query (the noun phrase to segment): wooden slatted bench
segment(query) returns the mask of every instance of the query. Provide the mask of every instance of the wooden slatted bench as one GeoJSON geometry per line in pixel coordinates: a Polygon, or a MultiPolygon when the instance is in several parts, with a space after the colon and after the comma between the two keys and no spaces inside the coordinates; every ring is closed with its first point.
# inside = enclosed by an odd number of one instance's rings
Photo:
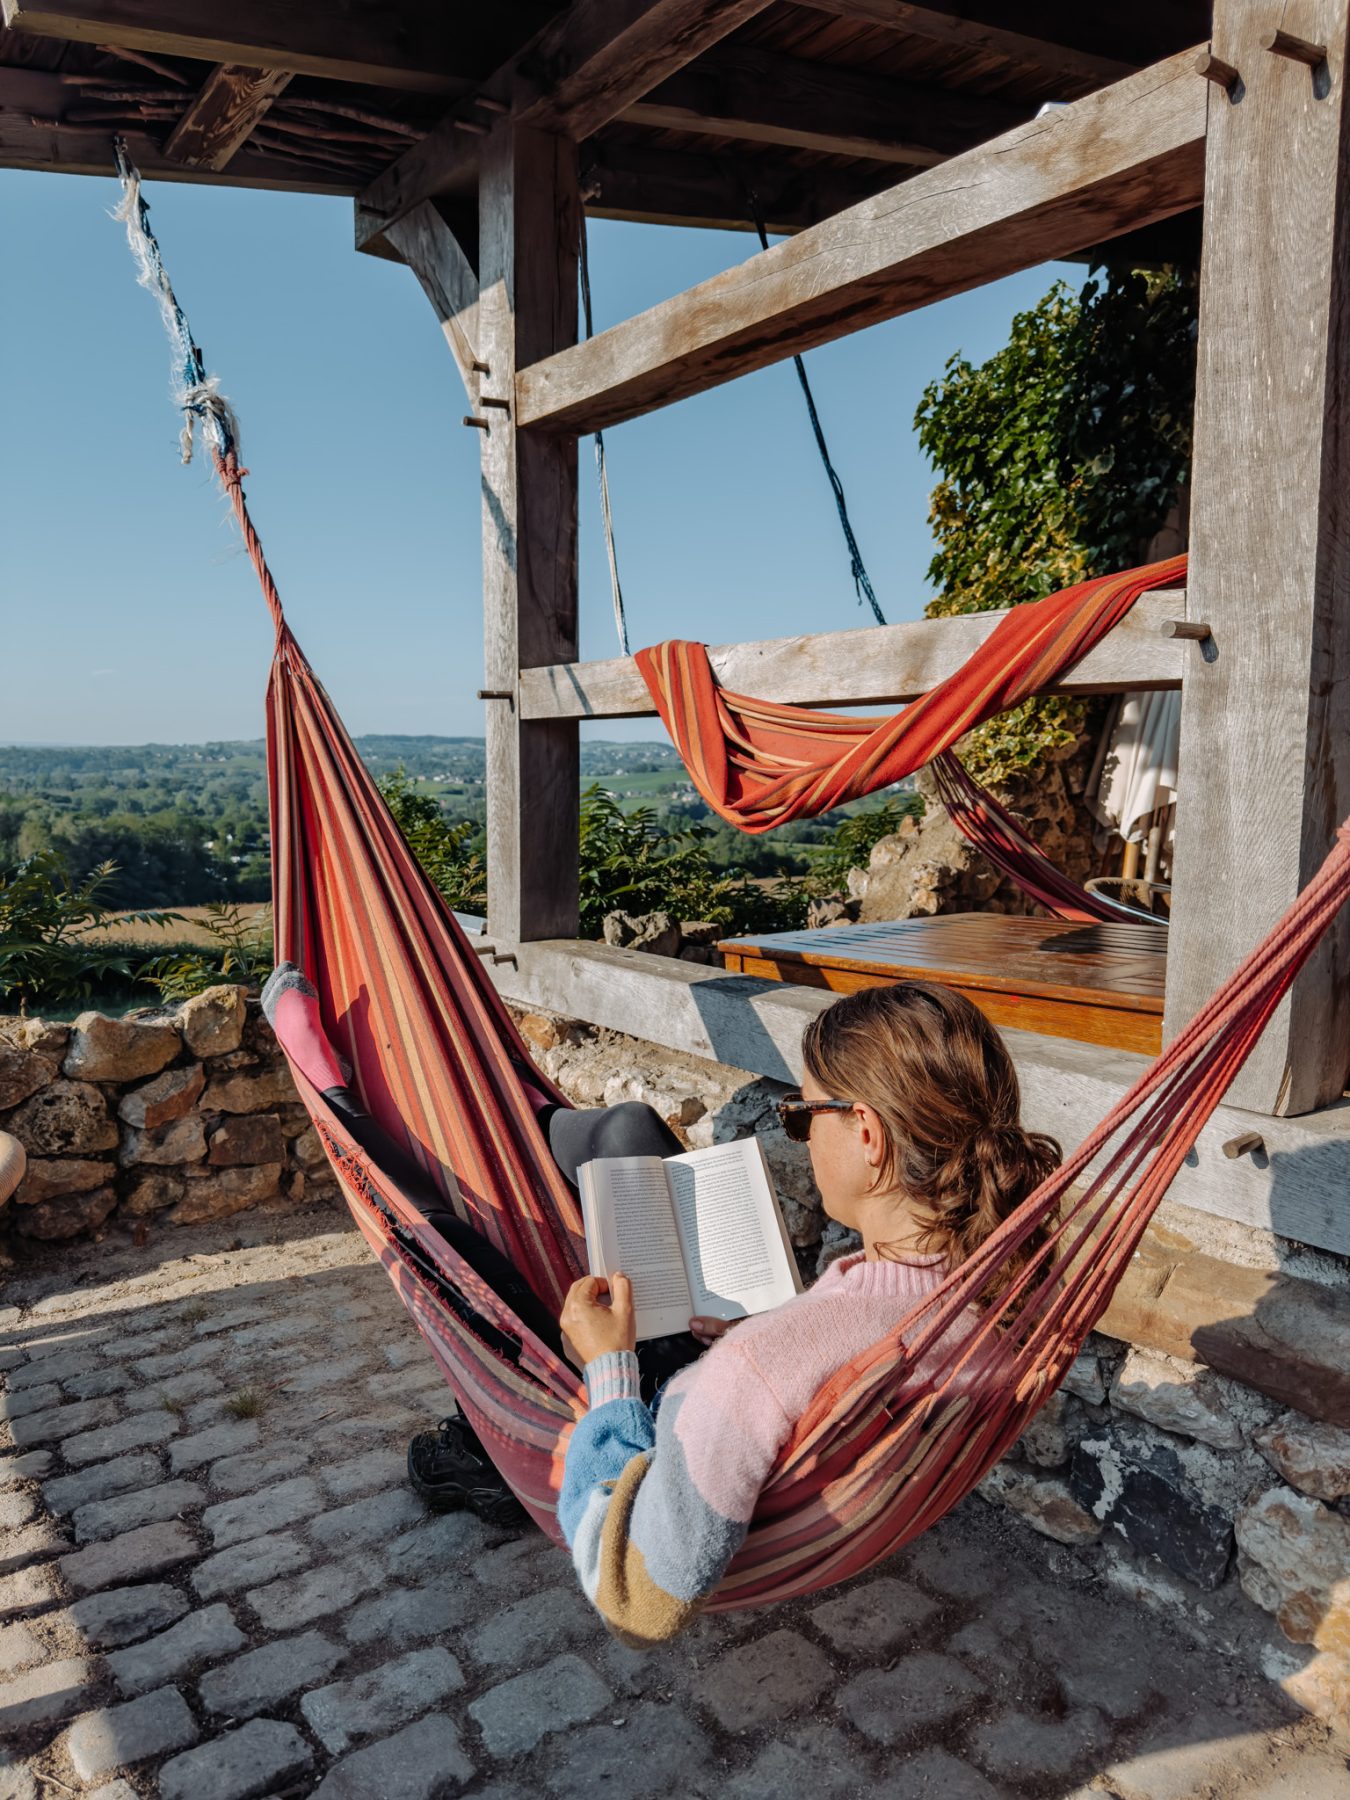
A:
{"type": "Polygon", "coordinates": [[[961,989],[996,1025],[1152,1054],[1161,1049],[1166,959],[1167,927],[1141,921],[1083,925],[1043,919],[972,913],[840,926],[725,940],[719,946],[731,971],[844,992],[918,978],[961,989]]]}

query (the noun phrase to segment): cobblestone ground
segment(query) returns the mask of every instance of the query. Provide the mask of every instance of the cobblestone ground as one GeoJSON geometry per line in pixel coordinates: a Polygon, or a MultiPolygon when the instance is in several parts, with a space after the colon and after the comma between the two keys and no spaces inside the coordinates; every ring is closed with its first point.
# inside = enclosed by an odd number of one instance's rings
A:
{"type": "Polygon", "coordinates": [[[887,1565],[831,1595],[769,1613],[705,1621],[685,1640],[644,1658],[612,1642],[575,1589],[567,1561],[536,1534],[508,1536],[464,1515],[430,1516],[402,1482],[405,1438],[446,1410],[443,1383],[382,1274],[347,1221],[331,1214],[172,1237],[172,1261],[111,1244],[53,1254],[50,1272],[11,1280],[0,1307],[0,1744],[0,1800],[96,1794],[99,1800],[221,1800],[318,1794],[329,1800],[702,1797],[909,1800],[1088,1800],[1346,1800],[1345,1745],[1149,1615],[1095,1590],[1084,1565],[977,1501],[887,1565]]]}

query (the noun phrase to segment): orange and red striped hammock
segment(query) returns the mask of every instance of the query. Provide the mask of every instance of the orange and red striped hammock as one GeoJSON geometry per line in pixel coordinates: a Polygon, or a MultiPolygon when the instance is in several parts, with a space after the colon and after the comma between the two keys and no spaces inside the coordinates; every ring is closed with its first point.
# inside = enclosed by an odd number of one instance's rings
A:
{"type": "Polygon", "coordinates": [[[1116,919],[1124,910],[1089,893],[1055,867],[1008,811],[963,768],[951,747],[972,728],[1047,688],[1107,636],[1144,592],[1184,582],[1185,555],[1137,569],[1094,579],[1008,611],[968,663],[901,711],[883,718],[833,714],[741,695],[719,686],[704,644],[676,639],[636,652],[635,661],[697,791],[718,817],[752,835],[861,799],[932,763],[941,799],[958,828],[999,868],[1049,911],[1067,920],[1116,919]]]}

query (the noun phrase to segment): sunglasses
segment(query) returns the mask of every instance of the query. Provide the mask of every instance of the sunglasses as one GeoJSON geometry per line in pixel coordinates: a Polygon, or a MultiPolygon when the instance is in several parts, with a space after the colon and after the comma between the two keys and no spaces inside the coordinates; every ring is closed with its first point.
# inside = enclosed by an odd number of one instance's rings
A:
{"type": "Polygon", "coordinates": [[[777,1105],[777,1112],[785,1135],[793,1142],[808,1143],[813,1119],[817,1113],[833,1111],[852,1112],[855,1102],[843,1100],[806,1101],[799,1091],[785,1096],[777,1105]]]}

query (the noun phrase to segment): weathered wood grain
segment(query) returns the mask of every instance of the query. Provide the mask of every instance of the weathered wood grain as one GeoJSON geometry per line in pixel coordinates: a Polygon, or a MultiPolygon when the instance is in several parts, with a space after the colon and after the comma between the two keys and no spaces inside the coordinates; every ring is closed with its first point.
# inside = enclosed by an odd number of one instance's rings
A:
{"type": "Polygon", "coordinates": [[[519,372],[515,389],[520,425],[571,433],[612,425],[849,332],[1196,205],[1201,200],[1207,88],[1191,50],[909,179],[570,350],[519,372]]]}
{"type": "Polygon", "coordinates": [[[435,0],[347,0],[339,7],[316,0],[232,0],[225,6],[214,0],[2,0],[4,23],[19,32],[96,44],[116,43],[154,53],[262,68],[277,68],[339,80],[434,93],[456,93],[496,65],[501,53],[501,24],[492,25],[492,8],[449,8],[435,0]]]}
{"type": "MultiPolygon", "coordinates": [[[[801,1082],[800,1042],[805,1025],[836,996],[599,944],[573,941],[499,946],[484,962],[502,995],[514,1002],[597,1023],[656,1044],[793,1084],[801,1082]]],[[[1342,1254],[1350,1253],[1350,1102],[1295,1119],[1254,1120],[1252,1113],[1221,1105],[1198,1139],[1195,1154],[1174,1179],[1169,1197],[1182,1205],[1342,1254]],[[1233,1162],[1223,1155],[1222,1144],[1258,1123],[1268,1146],[1266,1156],[1233,1162]]],[[[1148,1065],[1143,1055],[1008,1029],[1004,1035],[1018,1070],[1027,1127],[1048,1132],[1069,1149],[1082,1140],[1148,1065]]]]}
{"type": "MultiPolygon", "coordinates": [[[[1210,110],[1191,511],[1190,611],[1212,625],[1219,654],[1209,661],[1191,647],[1184,684],[1166,1031],[1173,1035],[1224,974],[1275,922],[1319,865],[1350,806],[1350,538],[1345,525],[1350,486],[1350,209],[1350,121],[1344,89],[1347,8],[1343,0],[1219,0],[1213,50],[1242,74],[1238,101],[1206,82],[1210,110]],[[1260,50],[1259,36],[1277,25],[1329,46],[1331,80],[1323,89],[1307,67],[1260,50]]],[[[1291,1115],[1333,1101],[1345,1090],[1350,1051],[1350,917],[1343,911],[1266,1031],[1235,1091],[1243,1106],[1291,1115]]]]}
{"type": "Polygon", "coordinates": [[[722,45],[624,109],[623,121],[653,128],[699,133],[816,152],[930,167],[1030,118],[1037,108],[864,73],[741,45],[722,45]]]}
{"type": "MultiPolygon", "coordinates": [[[[517,363],[575,340],[577,329],[577,253],[579,222],[575,145],[499,118],[485,141],[480,196],[478,349],[490,372],[482,378],[481,396],[509,396],[517,363]]],[[[573,656],[577,646],[577,460],[575,443],[519,435],[509,414],[495,411],[481,436],[485,687],[514,694],[519,670],[573,656]]],[[[578,905],[579,751],[574,721],[522,721],[511,700],[485,703],[489,927],[493,934],[523,940],[575,932],[578,905]]]]}
{"type": "Polygon", "coordinates": [[[262,69],[236,64],[218,64],[174,128],[165,144],[164,156],[187,167],[217,171],[225,168],[293,76],[288,69],[262,69]]]}
{"type": "Polygon", "coordinates": [[[480,389],[478,334],[479,279],[452,229],[433,204],[425,202],[388,228],[384,235],[391,249],[414,273],[435,310],[471,404],[476,406],[480,389]]]}
{"type": "MultiPolygon", "coordinates": [[[[720,683],[733,691],[803,706],[885,703],[914,699],[961,667],[989,637],[1003,614],[987,613],[719,646],[710,650],[711,665],[720,683]]],[[[1180,642],[1163,637],[1158,628],[1165,620],[1186,617],[1187,592],[1178,590],[1143,595],[1123,622],[1050,691],[1100,694],[1179,687],[1187,655],[1180,642]]],[[[522,718],[640,717],[656,712],[647,689],[632,657],[532,669],[522,673],[519,698],[522,718]]]]}

